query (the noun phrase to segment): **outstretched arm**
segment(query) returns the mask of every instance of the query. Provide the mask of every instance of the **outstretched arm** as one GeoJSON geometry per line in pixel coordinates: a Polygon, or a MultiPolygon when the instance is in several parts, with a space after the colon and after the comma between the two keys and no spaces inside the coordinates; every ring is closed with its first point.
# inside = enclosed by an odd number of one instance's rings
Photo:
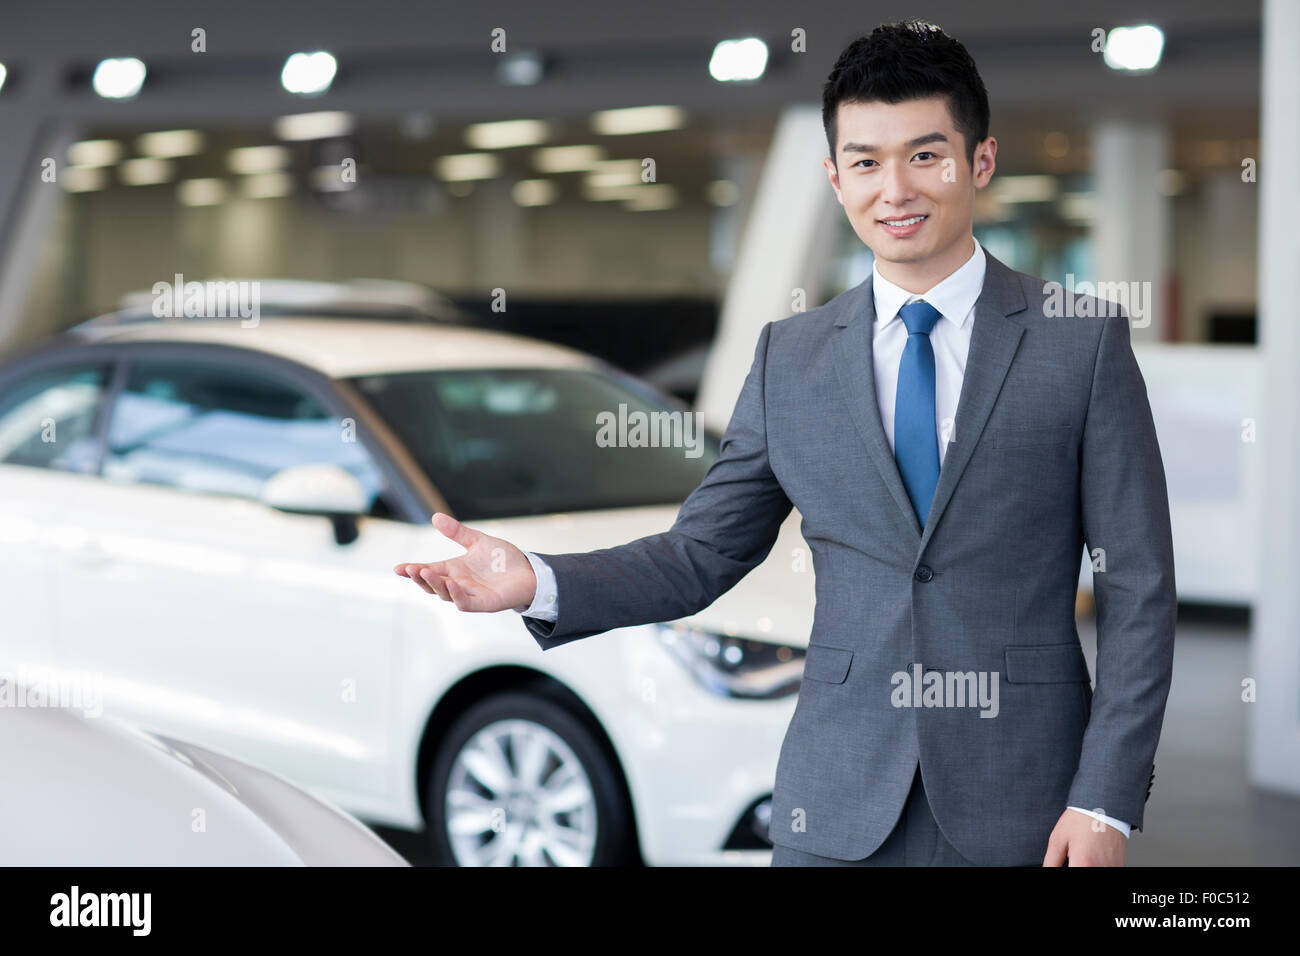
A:
{"type": "Polygon", "coordinates": [[[671,529],[616,547],[582,553],[546,554],[524,552],[503,539],[491,537],[439,512],[432,521],[439,530],[466,548],[466,554],[438,562],[398,564],[393,570],[462,610],[477,612],[515,611],[541,613],[539,584],[550,592],[540,597],[552,608],[542,617],[523,616],[524,623],[543,650],[619,627],[683,618],[708,606],[767,556],[792,506],[770,468],[767,450],[764,393],[765,370],[772,325],[771,321],[761,330],[754,360],[721,443],[719,456],[683,505],[671,529]],[[562,593],[563,601],[549,602],[550,594],[562,593]]]}

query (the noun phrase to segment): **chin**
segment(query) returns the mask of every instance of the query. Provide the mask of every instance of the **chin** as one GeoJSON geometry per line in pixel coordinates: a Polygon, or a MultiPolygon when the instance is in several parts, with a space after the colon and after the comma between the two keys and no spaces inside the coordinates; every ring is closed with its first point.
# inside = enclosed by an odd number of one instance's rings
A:
{"type": "Polygon", "coordinates": [[[887,238],[871,251],[876,257],[888,262],[908,263],[924,260],[934,253],[931,248],[912,245],[907,245],[905,240],[894,240],[892,236],[887,238]]]}

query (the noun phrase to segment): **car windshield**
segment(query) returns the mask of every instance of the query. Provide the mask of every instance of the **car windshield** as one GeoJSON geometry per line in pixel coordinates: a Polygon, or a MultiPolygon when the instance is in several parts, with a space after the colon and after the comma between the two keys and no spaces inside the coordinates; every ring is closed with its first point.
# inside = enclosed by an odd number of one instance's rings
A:
{"type": "Polygon", "coordinates": [[[459,520],[470,521],[526,515],[681,503],[698,485],[719,453],[720,436],[699,426],[700,416],[636,381],[585,369],[506,368],[437,370],[369,375],[349,379],[403,442],[459,520]]]}

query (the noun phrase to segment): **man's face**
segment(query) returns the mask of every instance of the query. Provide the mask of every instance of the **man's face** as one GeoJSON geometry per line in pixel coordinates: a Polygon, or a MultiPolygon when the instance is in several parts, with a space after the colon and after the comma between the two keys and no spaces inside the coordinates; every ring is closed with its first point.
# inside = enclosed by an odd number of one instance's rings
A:
{"type": "Polygon", "coordinates": [[[955,250],[969,251],[975,189],[987,184],[993,173],[996,142],[990,137],[977,146],[973,170],[967,162],[963,135],[955,129],[944,96],[887,104],[880,102],[839,104],[837,111],[837,165],[829,159],[823,161],[831,183],[857,235],[881,261],[903,264],[941,260],[955,250]]]}

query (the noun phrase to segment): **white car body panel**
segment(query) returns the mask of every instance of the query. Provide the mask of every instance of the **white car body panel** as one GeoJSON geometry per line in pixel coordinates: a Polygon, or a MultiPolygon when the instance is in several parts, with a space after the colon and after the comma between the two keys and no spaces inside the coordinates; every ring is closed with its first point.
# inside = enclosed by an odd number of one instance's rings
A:
{"type": "Polygon", "coordinates": [[[90,716],[74,709],[43,706],[6,706],[0,713],[0,757],[6,772],[0,776],[0,832],[7,866],[405,866],[405,861],[359,822],[280,777],[227,755],[175,739],[145,733],[108,715],[90,716]]]}

